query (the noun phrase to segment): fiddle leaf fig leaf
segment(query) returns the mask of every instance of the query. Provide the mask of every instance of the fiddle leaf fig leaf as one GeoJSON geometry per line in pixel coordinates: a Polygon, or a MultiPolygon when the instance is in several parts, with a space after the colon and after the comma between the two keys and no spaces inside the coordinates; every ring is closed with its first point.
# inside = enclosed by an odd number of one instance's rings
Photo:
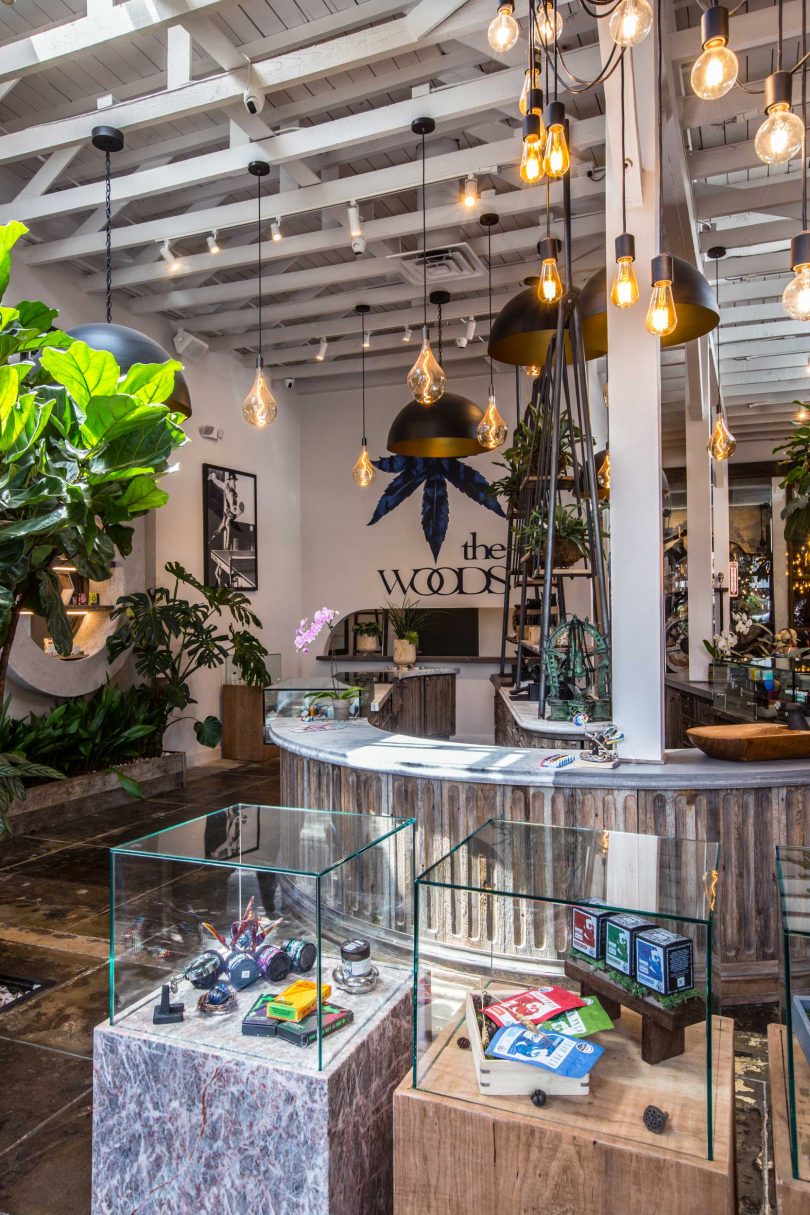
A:
{"type": "Polygon", "coordinates": [[[54,380],[66,388],[81,410],[85,411],[92,397],[113,395],[117,389],[119,377],[119,369],[114,357],[109,352],[95,350],[82,342],[74,341],[67,350],[46,349],[42,355],[41,364],[54,380]]]}
{"type": "Polygon", "coordinates": [[[133,364],[120,385],[118,391],[136,397],[139,401],[149,404],[163,404],[170,399],[173,392],[176,372],[182,371],[182,364],[176,360],[170,360],[162,364],[133,364]]]}

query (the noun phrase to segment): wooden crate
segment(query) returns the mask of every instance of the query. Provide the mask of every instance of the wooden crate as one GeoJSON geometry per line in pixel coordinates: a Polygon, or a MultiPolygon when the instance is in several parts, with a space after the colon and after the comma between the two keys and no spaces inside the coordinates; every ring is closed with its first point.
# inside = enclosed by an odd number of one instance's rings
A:
{"type": "MultiPolygon", "coordinates": [[[[790,1142],[788,1105],[787,1062],[787,1031],[785,1026],[773,1024],[768,1027],[768,1044],[773,1132],[777,1215],[806,1215],[810,1210],[810,1180],[798,1180],[793,1177],[790,1142]]],[[[810,1067],[799,1050],[795,1049],[794,1054],[801,1125],[805,1133],[799,1138],[800,1172],[810,1179],[810,1067]]]]}
{"type": "Polygon", "coordinates": [[[647,1215],[656,1209],[671,1215],[734,1215],[736,1205],[733,1085],[733,1021],[716,1017],[713,1038],[714,1160],[706,1160],[705,1032],[702,1025],[687,1028],[685,1054],[651,1068],[640,1058],[640,1017],[628,1010],[614,1030],[596,1037],[607,1049],[592,1073],[589,1097],[550,1097],[545,1108],[535,1108],[527,1097],[488,1097],[480,1095],[470,1054],[457,1048],[454,1040],[467,1028],[459,1017],[437,1039],[422,1064],[422,1087],[414,1091],[409,1073],[394,1094],[395,1215],[469,1215],[470,1210],[502,1215],[647,1215]],[[647,1132],[641,1118],[649,1103],[661,1105],[670,1115],[663,1135],[647,1132]]]}

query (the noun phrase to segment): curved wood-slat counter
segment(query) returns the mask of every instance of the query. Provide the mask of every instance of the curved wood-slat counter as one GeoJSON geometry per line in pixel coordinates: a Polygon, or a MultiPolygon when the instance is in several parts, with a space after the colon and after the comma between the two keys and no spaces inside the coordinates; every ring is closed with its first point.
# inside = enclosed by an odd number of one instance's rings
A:
{"type": "Polygon", "coordinates": [[[671,751],[662,765],[624,763],[614,770],[593,769],[581,761],[556,771],[540,767],[544,751],[438,742],[384,732],[365,722],[343,724],[334,730],[304,731],[300,722],[274,718],[270,730],[281,751],[281,791],[283,804],[324,809],[364,810],[416,817],[418,825],[417,868],[425,868],[490,817],[716,841],[721,844],[717,945],[724,1005],[775,999],[779,991],[780,922],[774,859],[776,843],[810,844],[810,765],[806,762],[735,765],[711,760],[696,751],[671,751]]]}

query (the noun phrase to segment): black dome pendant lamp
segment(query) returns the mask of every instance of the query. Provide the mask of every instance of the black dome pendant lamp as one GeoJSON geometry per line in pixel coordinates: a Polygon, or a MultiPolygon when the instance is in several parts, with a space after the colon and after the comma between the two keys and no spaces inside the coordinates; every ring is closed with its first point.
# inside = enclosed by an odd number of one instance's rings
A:
{"type": "MultiPolygon", "coordinates": [[[[99,126],[92,130],[92,145],[105,154],[106,265],[106,323],[97,322],[81,325],[69,330],[69,335],[96,350],[110,352],[124,373],[136,363],[164,363],[172,357],[157,341],[130,327],[112,324],[111,243],[111,154],[120,151],[124,145],[124,134],[115,127],[99,126]]],[[[187,383],[181,372],[176,372],[171,397],[164,403],[173,411],[181,413],[187,418],[191,416],[191,402],[187,383]]]]}
{"type": "MultiPolygon", "coordinates": [[[[477,430],[484,416],[480,408],[468,398],[454,392],[445,390],[437,404],[428,409],[415,398],[402,408],[394,419],[388,434],[387,449],[393,453],[412,457],[441,458],[460,458],[481,454],[484,450],[477,437],[477,430]]],[[[442,364],[442,334],[441,309],[451,298],[447,291],[437,290],[430,294],[430,300],[438,309],[438,363],[442,364]]]]}

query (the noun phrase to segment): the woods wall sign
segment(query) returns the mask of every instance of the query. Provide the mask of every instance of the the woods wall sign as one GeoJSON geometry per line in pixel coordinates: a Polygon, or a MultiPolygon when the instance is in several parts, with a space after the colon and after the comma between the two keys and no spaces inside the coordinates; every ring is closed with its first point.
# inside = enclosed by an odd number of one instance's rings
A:
{"type": "Polygon", "coordinates": [[[422,598],[436,596],[470,596],[490,593],[502,597],[507,572],[504,565],[489,566],[476,563],[483,561],[501,561],[506,555],[506,546],[502,543],[486,544],[478,540],[477,533],[473,531],[468,540],[461,546],[462,560],[471,564],[422,567],[406,570],[397,569],[377,570],[388,597],[415,595],[422,598]]]}

